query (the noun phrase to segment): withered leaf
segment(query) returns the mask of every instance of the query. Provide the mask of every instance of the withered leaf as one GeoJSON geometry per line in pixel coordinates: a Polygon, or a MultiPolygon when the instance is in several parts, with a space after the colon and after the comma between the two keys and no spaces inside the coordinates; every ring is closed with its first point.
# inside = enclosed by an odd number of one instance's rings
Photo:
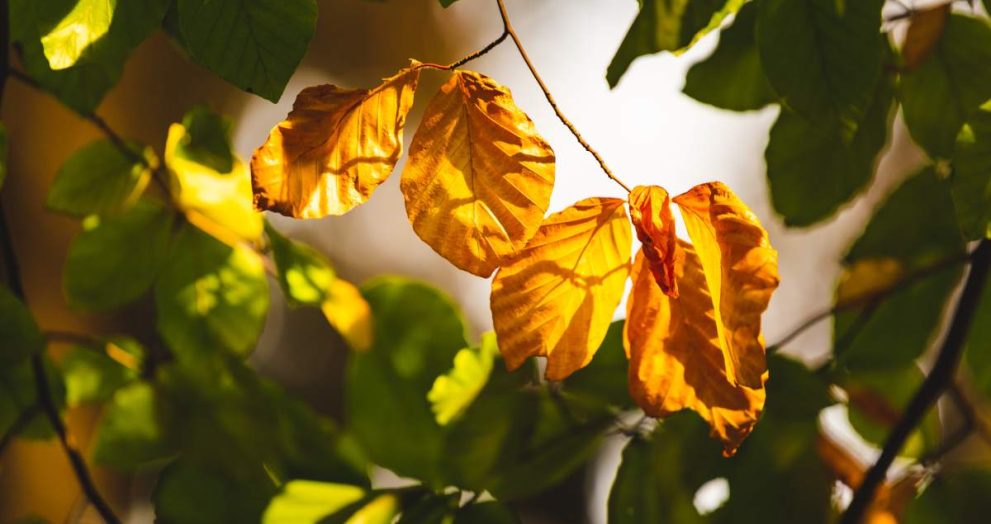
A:
{"type": "Polygon", "coordinates": [[[684,256],[675,267],[675,276],[679,282],[680,294],[675,298],[664,294],[647,267],[649,263],[643,249],[638,253],[632,272],[633,287],[627,302],[627,318],[624,328],[624,343],[629,359],[629,386],[632,397],[649,416],[664,417],[684,409],[694,410],[708,422],[714,435],[723,442],[725,454],[732,455],[753,428],[762,412],[766,395],[763,386],[768,374],[762,374],[758,388],[733,385],[728,379],[713,307],[701,261],[690,244],[679,240],[684,256]]]}
{"type": "Polygon", "coordinates": [[[251,167],[255,207],[297,218],[318,218],[329,215],[341,215],[366,201],[377,187],[390,175],[402,152],[402,137],[406,116],[412,104],[420,70],[414,64],[372,89],[344,89],[331,85],[320,85],[307,88],[300,92],[287,119],[273,128],[267,140],[253,155],[251,167]]]}
{"type": "Polygon", "coordinates": [[[623,200],[611,198],[589,198],[547,218],[525,248],[508,260],[497,272],[492,285],[491,306],[499,347],[509,369],[516,370],[530,356],[547,356],[546,379],[559,381],[589,363],[602,341],[622,296],[628,274],[632,239],[623,200]]]}
{"type": "Polygon", "coordinates": [[[530,118],[516,106],[507,88],[481,74],[460,70],[455,72],[428,105],[423,120],[412,141],[409,158],[402,175],[401,189],[405,199],[407,213],[416,233],[439,254],[461,269],[483,277],[489,276],[504,258],[519,250],[534,235],[546,212],[554,182],[555,156],[550,146],[537,132],[530,118]]]}
{"type": "Polygon", "coordinates": [[[631,219],[639,239],[643,246],[643,251],[648,261],[651,272],[664,293],[673,297],[678,297],[677,283],[674,276],[675,262],[684,256],[678,245],[669,194],[663,188],[656,186],[636,186],[630,194],[629,199],[631,219]]]}
{"type": "Polygon", "coordinates": [[[761,388],[766,367],[764,345],[761,335],[761,318],[779,281],[777,270],[777,253],[770,245],[767,233],[747,206],[721,182],[713,182],[699,185],[673,199],[680,207],[690,237],[701,264],[714,308],[714,319],[726,366],[726,374],[731,383],[754,388],[761,388]]]}

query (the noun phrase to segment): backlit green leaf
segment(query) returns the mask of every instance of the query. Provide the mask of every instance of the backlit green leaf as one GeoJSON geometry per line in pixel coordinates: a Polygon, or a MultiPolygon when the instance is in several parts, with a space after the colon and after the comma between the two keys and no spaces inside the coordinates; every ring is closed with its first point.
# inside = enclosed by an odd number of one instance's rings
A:
{"type": "Polygon", "coordinates": [[[499,353],[494,333],[488,332],[483,335],[480,347],[462,349],[455,355],[453,368],[435,380],[427,396],[438,424],[444,426],[460,415],[471,404],[487,383],[494,362],[499,353]]]}
{"type": "Polygon", "coordinates": [[[986,237],[991,233],[991,169],[991,105],[985,104],[981,109],[972,114],[957,136],[953,158],[953,170],[950,180],[951,190],[957,217],[962,231],[968,241],[986,237]]]}
{"type": "Polygon", "coordinates": [[[193,227],[186,224],[178,234],[173,244],[164,269],[154,287],[158,330],[179,358],[194,358],[226,350],[238,355],[246,355],[253,349],[264,324],[269,302],[268,285],[261,259],[249,248],[242,244],[232,247],[222,243],[193,227]]]}
{"type": "Polygon", "coordinates": [[[167,439],[167,430],[162,423],[159,402],[155,390],[149,383],[135,382],[116,392],[100,424],[93,453],[94,462],[124,470],[129,470],[166,459],[172,455],[174,451],[167,439]]]}
{"type": "Polygon", "coordinates": [[[52,210],[80,217],[92,214],[108,214],[121,212],[136,203],[150,181],[152,173],[145,165],[137,161],[142,156],[154,168],[159,163],[152,149],[133,143],[128,144],[132,151],[133,157],[124,156],[114,144],[106,140],[100,140],[91,143],[78,151],[63,164],[48,194],[47,205],[52,210]]]}
{"type": "Polygon", "coordinates": [[[64,271],[64,287],[70,306],[86,311],[103,311],[115,308],[136,300],[150,288],[160,271],[168,251],[173,222],[173,212],[153,201],[144,199],[123,214],[100,218],[95,216],[84,223],[84,231],[79,234],[70,247],[64,271]]]}
{"type": "Polygon", "coordinates": [[[87,403],[100,403],[108,401],[119,388],[137,378],[137,372],[122,365],[103,352],[102,348],[82,347],[77,347],[63,357],[60,366],[66,382],[66,399],[69,407],[87,403]]]}
{"type": "Polygon", "coordinates": [[[318,523],[324,518],[332,515],[363,499],[367,491],[358,486],[300,480],[295,480],[285,484],[280,493],[273,498],[264,513],[261,521],[265,524],[295,524],[318,523]]]}
{"type": "MultiPolygon", "coordinates": [[[[88,49],[106,35],[110,28],[117,2],[113,0],[76,0],[75,4],[69,12],[59,21],[57,25],[41,37],[44,53],[52,70],[62,70],[73,66],[88,49]]],[[[42,5],[52,5],[49,1],[42,5]]]]}
{"type": "Polygon", "coordinates": [[[336,277],[334,271],[324,255],[306,244],[292,240],[284,236],[268,222],[265,223],[265,230],[271,245],[273,255],[278,271],[278,281],[288,301],[292,304],[319,306],[327,300],[331,293],[330,287],[336,277]]]}

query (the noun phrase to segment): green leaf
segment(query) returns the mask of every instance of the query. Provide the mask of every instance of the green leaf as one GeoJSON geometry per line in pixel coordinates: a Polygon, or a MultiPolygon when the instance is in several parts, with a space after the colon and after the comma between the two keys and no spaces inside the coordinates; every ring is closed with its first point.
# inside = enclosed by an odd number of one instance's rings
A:
{"type": "Polygon", "coordinates": [[[627,383],[628,361],[623,344],[623,331],[624,321],[620,320],[611,324],[591,363],[573,374],[564,381],[564,388],[569,394],[579,396],[588,401],[598,401],[607,406],[620,409],[632,409],[635,405],[630,395],[627,383]]]}
{"type": "Polygon", "coordinates": [[[495,501],[476,503],[462,508],[455,514],[455,518],[452,524],[521,524],[521,520],[517,514],[510,507],[495,501]]]}
{"type": "MultiPolygon", "coordinates": [[[[26,359],[19,363],[12,365],[0,365],[0,435],[6,432],[12,424],[19,423],[21,428],[17,436],[29,439],[41,440],[54,438],[55,434],[44,411],[39,406],[37,400],[37,388],[32,360],[26,359]],[[24,420],[18,421],[23,416],[24,420]]],[[[47,358],[43,358],[43,365],[47,378],[52,399],[58,411],[65,408],[65,387],[60,374],[47,358]]]]}
{"type": "MultiPolygon", "coordinates": [[[[903,285],[873,307],[869,304],[837,314],[834,323],[834,352],[839,364],[853,370],[871,370],[903,368],[928,348],[941,317],[947,299],[960,279],[961,267],[949,267],[910,284],[903,285]]],[[[963,252],[964,244],[958,230],[948,184],[938,178],[931,168],[926,168],[903,183],[877,210],[864,232],[847,253],[844,262],[849,268],[859,262],[874,259],[894,259],[906,271],[931,266],[963,252]]]]}
{"type": "Polygon", "coordinates": [[[437,465],[443,452],[443,429],[436,422],[426,395],[435,378],[448,370],[457,352],[468,345],[464,337],[464,325],[459,312],[451,300],[427,285],[399,278],[382,278],[369,283],[363,289],[363,294],[372,308],[374,323],[374,343],[369,351],[351,353],[345,386],[349,427],[368,454],[372,461],[401,475],[415,477],[430,483],[437,479],[437,465]]]}
{"type": "Polygon", "coordinates": [[[257,0],[250,2],[239,0],[177,0],[178,23],[182,36],[182,42],[194,60],[224,79],[240,88],[274,102],[278,101],[286,85],[302,58],[315,31],[317,8],[315,0],[257,0]]]}
{"type": "Polygon", "coordinates": [[[499,352],[494,332],[485,332],[479,347],[462,349],[455,355],[453,368],[436,379],[428,393],[427,397],[438,424],[444,426],[461,415],[476,398],[487,382],[499,352]]]}
{"type": "Polygon", "coordinates": [[[103,352],[102,348],[82,347],[76,347],[64,356],[59,366],[65,379],[67,404],[71,407],[87,403],[102,403],[111,399],[117,390],[138,377],[136,370],[127,368],[103,352]]]}
{"type": "Polygon", "coordinates": [[[987,20],[956,14],[950,14],[940,40],[927,60],[916,69],[904,73],[901,78],[899,94],[906,124],[914,140],[934,158],[948,158],[953,152],[957,135],[968,116],[991,97],[991,26],[987,20]]]}
{"type": "Polygon", "coordinates": [[[47,205],[52,210],[80,217],[93,214],[110,214],[122,212],[136,203],[146,188],[152,176],[152,171],[135,159],[143,157],[153,168],[158,165],[158,160],[151,148],[134,143],[128,143],[133,156],[126,156],[109,140],[98,140],[82,148],[65,162],[56,177],[48,194],[47,205]]]}
{"type": "Polygon", "coordinates": [[[366,491],[358,486],[300,480],[295,480],[285,484],[280,493],[273,498],[264,512],[262,519],[263,524],[295,524],[318,523],[324,518],[332,515],[362,500],[366,495],[366,491]]]}
{"type": "Polygon", "coordinates": [[[451,524],[454,511],[459,508],[460,493],[456,492],[444,495],[430,493],[414,502],[404,505],[404,509],[397,524],[451,524]]]}
{"type": "Polygon", "coordinates": [[[880,78],[876,92],[864,118],[851,139],[843,138],[844,130],[838,126],[809,121],[783,107],[771,131],[766,153],[767,173],[773,205],[788,226],[807,226],[824,219],[836,212],[839,207],[867,187],[873,176],[880,152],[885,145],[892,116],[893,88],[888,78],[880,78]]]}
{"type": "Polygon", "coordinates": [[[759,8],[756,33],[761,62],[769,82],[785,106],[811,121],[820,123],[835,120],[847,137],[851,136],[864,116],[881,72],[884,45],[880,30],[882,0],[861,0],[841,3],[834,0],[762,0],[759,8]]]}
{"type": "MultiPolygon", "coordinates": [[[[82,8],[94,2],[87,0],[53,0],[41,2],[34,0],[11,0],[11,37],[20,51],[21,61],[28,74],[70,108],[83,114],[92,112],[110,89],[117,83],[125,63],[132,50],[158,28],[171,0],[129,0],[116,3],[109,29],[102,36],[85,47],[70,67],[56,71],[50,66],[41,37],[50,33],[76,5],[82,8]]],[[[86,16],[87,11],[79,11],[79,16],[86,16]]],[[[51,41],[53,51],[57,40],[51,41]]]]}
{"type": "Polygon", "coordinates": [[[665,419],[649,438],[633,438],[623,451],[621,464],[609,495],[608,512],[610,524],[661,522],[691,523],[704,521],[693,504],[694,494],[706,482],[717,477],[719,463],[723,460],[719,443],[708,436],[709,428],[695,413],[683,412],[665,419]]]}
{"type": "Polygon", "coordinates": [[[953,156],[953,170],[950,180],[951,191],[960,228],[967,239],[972,240],[987,237],[991,234],[991,104],[985,104],[980,110],[973,113],[958,135],[953,156]]]}
{"type": "Polygon", "coordinates": [[[230,137],[232,128],[232,124],[230,120],[203,107],[198,107],[191,110],[184,115],[182,123],[186,131],[178,145],[176,153],[186,159],[208,167],[219,173],[229,173],[233,169],[234,155],[231,149],[230,137]]]}
{"type": "Polygon", "coordinates": [[[985,286],[978,304],[970,330],[968,334],[964,353],[966,362],[969,369],[973,385],[987,397],[991,399],[991,286],[985,286]]]}
{"type": "Polygon", "coordinates": [[[277,487],[260,464],[251,464],[250,473],[234,477],[215,471],[199,467],[180,458],[168,466],[162,473],[152,497],[155,508],[155,522],[162,524],[203,524],[259,522],[267,504],[277,491],[277,487]]]}
{"type": "Polygon", "coordinates": [[[984,521],[991,510],[991,498],[987,497],[991,490],[991,470],[972,468],[968,469],[942,471],[920,496],[910,503],[905,512],[905,524],[977,524],[984,521]]]}
{"type": "Polygon", "coordinates": [[[269,302],[268,287],[261,258],[243,243],[231,248],[190,225],[185,225],[174,242],[164,270],[155,285],[154,290],[158,316],[157,323],[160,333],[179,358],[194,358],[224,350],[243,356],[252,350],[264,325],[269,302]]]}
{"type": "Polygon", "coordinates": [[[173,222],[173,213],[158,203],[150,200],[142,200],[124,214],[101,218],[93,216],[84,223],[84,231],[77,236],[70,247],[64,270],[64,290],[71,307],[87,311],[106,311],[131,302],[142,296],[152,285],[159,273],[168,251],[173,222]]]}
{"type": "MultiPolygon", "coordinates": [[[[110,28],[117,2],[113,0],[76,0],[75,6],[59,21],[57,25],[41,37],[44,53],[52,70],[62,70],[73,66],[88,49],[106,35],[110,28]]],[[[53,5],[55,2],[44,2],[45,6],[53,5]]]]}
{"type": "Polygon", "coordinates": [[[94,462],[122,470],[129,470],[159,462],[172,456],[175,452],[168,439],[167,428],[163,426],[160,401],[152,385],[144,382],[134,382],[116,391],[99,426],[93,453],[94,462]]]}
{"type": "Polygon", "coordinates": [[[22,362],[35,353],[42,351],[45,345],[45,341],[31,313],[24,304],[5,287],[0,286],[0,340],[4,341],[0,349],[0,367],[4,367],[22,362]]]}
{"type": "Polygon", "coordinates": [[[610,87],[615,87],[632,62],[638,57],[663,51],[680,52],[688,48],[696,41],[710,31],[718,27],[724,18],[738,10],[744,0],[641,0],[639,12],[607,69],[606,77],[610,87]]]}
{"type": "MultiPolygon", "coordinates": [[[[903,367],[876,371],[857,372],[842,376],[838,379],[850,398],[848,406],[848,419],[853,427],[862,438],[880,448],[884,443],[901,414],[924,380],[925,375],[913,362],[903,367]]],[[[939,443],[940,423],[937,411],[932,410],[926,416],[923,422],[911,435],[899,454],[905,456],[917,458],[932,450],[939,443]]]]}
{"type": "Polygon", "coordinates": [[[697,63],[688,71],[683,92],[697,101],[720,108],[735,111],[747,111],[760,109],[777,100],[764,74],[755,40],[755,28],[757,12],[757,2],[748,2],[741,7],[732,24],[721,31],[718,47],[707,59],[697,63]]]}
{"type": "Polygon", "coordinates": [[[324,255],[306,244],[292,240],[282,235],[270,223],[265,222],[265,230],[271,245],[272,251],[278,272],[278,280],[285,296],[290,304],[299,305],[319,306],[327,300],[331,293],[330,287],[336,277],[333,269],[324,255]]]}
{"type": "Polygon", "coordinates": [[[458,0],[439,0],[440,4],[445,8],[449,7],[450,6],[458,0]]]}
{"type": "Polygon", "coordinates": [[[7,175],[8,169],[7,165],[8,161],[8,144],[5,126],[0,122],[0,189],[2,189],[7,175]]]}

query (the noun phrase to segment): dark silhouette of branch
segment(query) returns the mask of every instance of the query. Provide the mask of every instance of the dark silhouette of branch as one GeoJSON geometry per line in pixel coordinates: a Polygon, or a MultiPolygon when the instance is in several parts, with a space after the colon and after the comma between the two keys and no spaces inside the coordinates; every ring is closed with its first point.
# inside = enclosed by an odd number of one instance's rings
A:
{"type": "Polygon", "coordinates": [[[886,440],[879,457],[867,472],[862,483],[855,492],[852,501],[840,520],[843,524],[855,524],[861,522],[889,468],[909,437],[928,411],[946,390],[952,386],[955,372],[961,357],[971,325],[991,268],[991,241],[985,239],[980,242],[972,254],[970,271],[968,275],[947,335],[938,353],[933,366],[886,440]]]}

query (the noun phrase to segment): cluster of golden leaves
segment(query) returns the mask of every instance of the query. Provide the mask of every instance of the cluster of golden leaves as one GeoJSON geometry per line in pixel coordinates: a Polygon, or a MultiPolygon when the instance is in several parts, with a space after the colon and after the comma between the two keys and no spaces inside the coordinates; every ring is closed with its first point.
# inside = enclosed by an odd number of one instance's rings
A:
{"type": "MultiPolygon", "coordinates": [[[[690,408],[706,419],[731,455],[754,426],[763,408],[767,375],[760,319],[778,282],[776,254],[754,214],[722,183],[704,183],[673,199],[660,186],[636,187],[627,200],[590,197],[545,218],[554,182],[555,154],[504,86],[479,73],[456,69],[430,102],[412,142],[400,183],[408,216],[416,234],[453,265],[484,278],[493,274],[491,306],[499,348],[509,369],[516,369],[531,356],[547,357],[546,379],[562,380],[589,363],[603,339],[632,273],[633,289],[628,299],[625,338],[631,394],[648,415],[661,417],[690,408]],[[692,244],[676,238],[672,202],[681,210],[692,244]],[[643,248],[631,266],[631,221],[643,248]]],[[[252,158],[251,169],[255,206],[294,217],[311,218],[343,214],[364,202],[391,173],[402,153],[403,129],[424,64],[414,63],[371,90],[350,90],[324,84],[302,90],[286,120],[278,124],[252,158]]]]}

